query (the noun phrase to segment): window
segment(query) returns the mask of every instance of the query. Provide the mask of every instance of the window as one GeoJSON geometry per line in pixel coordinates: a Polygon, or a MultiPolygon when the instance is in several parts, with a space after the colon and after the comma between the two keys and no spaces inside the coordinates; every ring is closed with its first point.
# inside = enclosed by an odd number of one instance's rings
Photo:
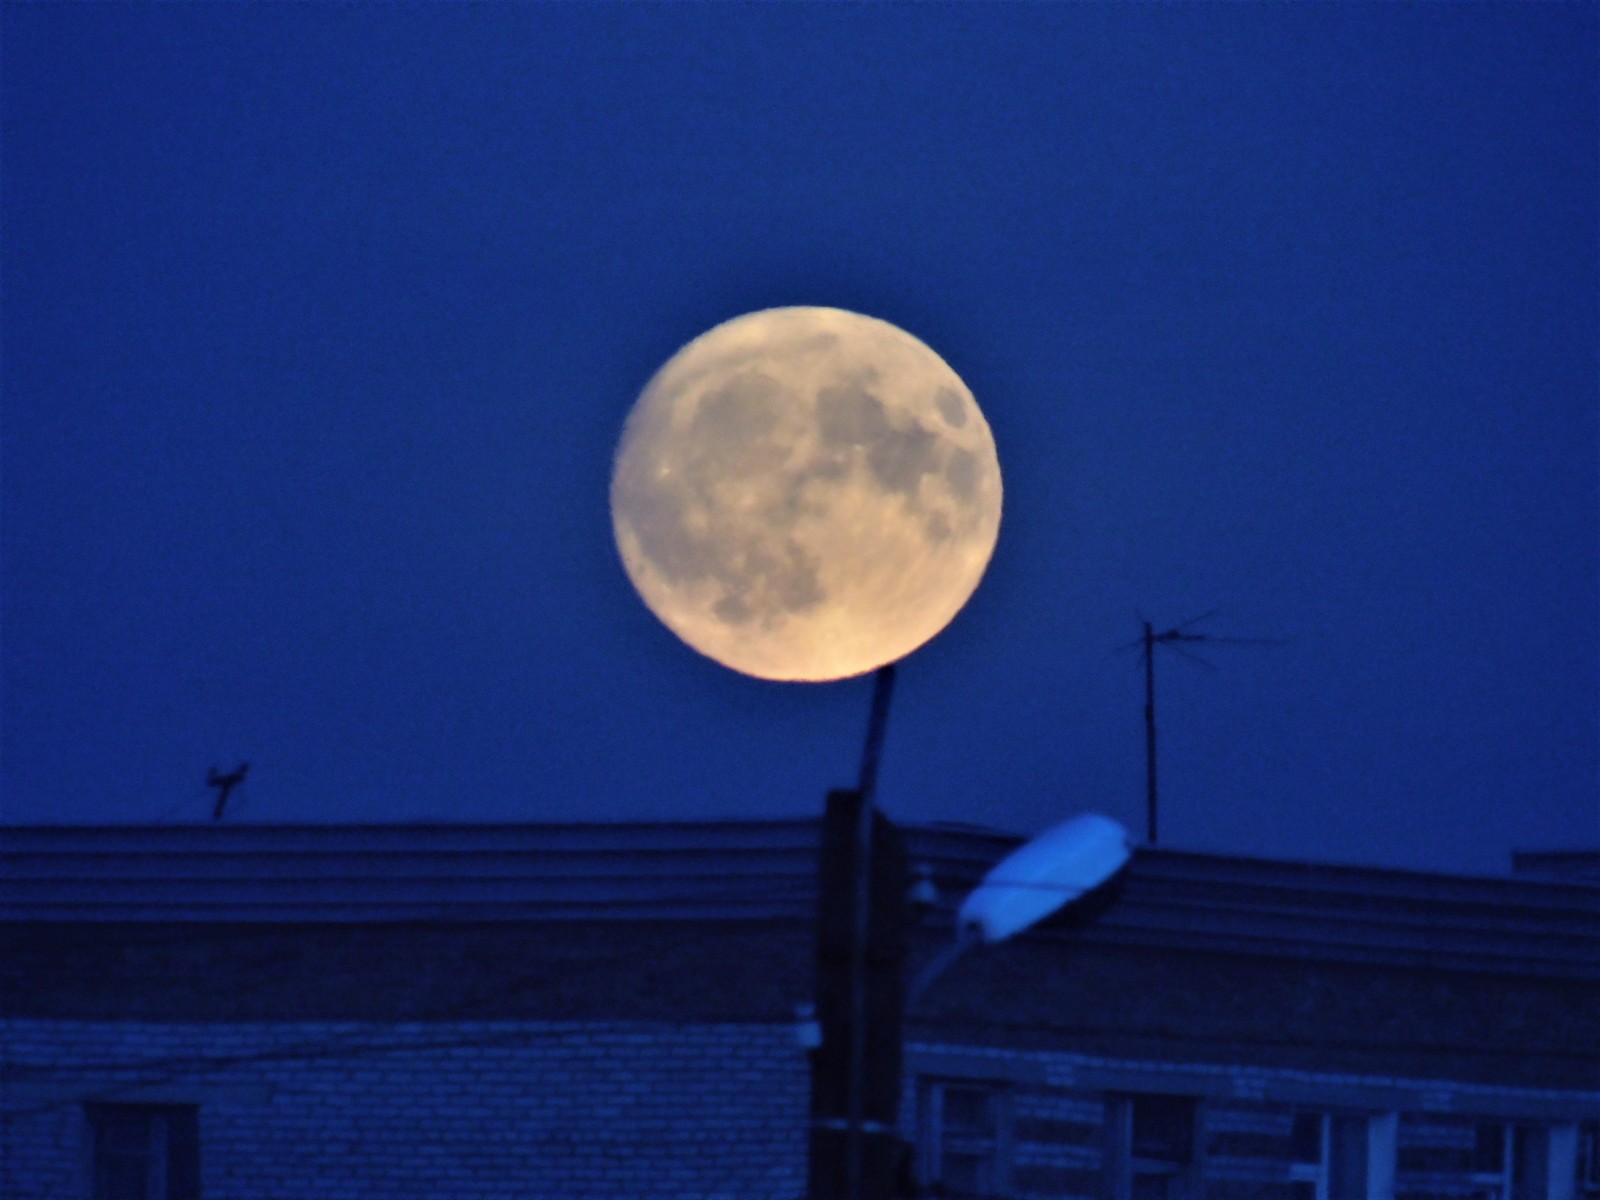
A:
{"type": "Polygon", "coordinates": [[[91,1104],[86,1110],[90,1139],[90,1197],[94,1200],[199,1200],[198,1109],[190,1105],[91,1104]]]}
{"type": "Polygon", "coordinates": [[[1582,1123],[1578,1130],[1576,1165],[1576,1193],[1580,1200],[1588,1200],[1600,1196],[1600,1122],[1592,1121],[1582,1123]]]}
{"type": "Polygon", "coordinates": [[[924,1177],[928,1183],[943,1187],[943,1194],[952,1197],[986,1197],[1002,1194],[1005,1188],[1004,1155],[1008,1121],[1006,1094],[999,1086],[973,1081],[929,1081],[923,1084],[919,1106],[924,1177]]]}
{"type": "Polygon", "coordinates": [[[1547,1129],[1535,1126],[1519,1125],[1512,1128],[1510,1136],[1511,1161],[1509,1174],[1510,1194],[1514,1200],[1544,1200],[1549,1191],[1549,1142],[1547,1129]]]}
{"type": "Polygon", "coordinates": [[[1367,1117],[1315,1112],[1300,1112],[1295,1115],[1291,1132],[1291,1177],[1304,1200],[1364,1200],[1368,1193],[1369,1123],[1367,1117]]]}
{"type": "Polygon", "coordinates": [[[1475,1124],[1470,1178],[1482,1200],[1543,1200],[1548,1191],[1548,1134],[1542,1127],[1482,1121],[1475,1124]]]}
{"type": "Polygon", "coordinates": [[[1109,1126],[1106,1157],[1109,1195],[1115,1200],[1176,1200],[1194,1193],[1196,1178],[1196,1123],[1197,1103],[1193,1097],[1160,1095],[1134,1095],[1110,1098],[1107,1108],[1109,1126]]]}

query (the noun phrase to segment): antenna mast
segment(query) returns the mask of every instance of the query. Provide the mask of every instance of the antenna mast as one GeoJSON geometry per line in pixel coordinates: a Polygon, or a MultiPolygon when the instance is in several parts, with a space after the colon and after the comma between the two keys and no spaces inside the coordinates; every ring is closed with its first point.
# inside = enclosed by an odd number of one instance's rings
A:
{"type": "Polygon", "coordinates": [[[1143,620],[1143,653],[1145,680],[1145,696],[1144,715],[1146,731],[1147,799],[1147,842],[1154,846],[1157,841],[1158,790],[1157,785],[1157,730],[1155,718],[1154,634],[1152,624],[1147,620],[1143,620]]]}
{"type": "Polygon", "coordinates": [[[1164,644],[1207,669],[1216,670],[1214,665],[1180,644],[1188,642],[1200,642],[1230,644],[1281,645],[1282,639],[1228,637],[1190,631],[1190,627],[1215,615],[1216,610],[1211,610],[1158,634],[1152,623],[1141,616],[1143,631],[1141,638],[1118,648],[1125,649],[1138,644],[1142,649],[1145,683],[1145,702],[1147,809],[1147,843],[1154,846],[1158,839],[1157,731],[1155,701],[1155,651],[1157,644],[1164,644]]]}

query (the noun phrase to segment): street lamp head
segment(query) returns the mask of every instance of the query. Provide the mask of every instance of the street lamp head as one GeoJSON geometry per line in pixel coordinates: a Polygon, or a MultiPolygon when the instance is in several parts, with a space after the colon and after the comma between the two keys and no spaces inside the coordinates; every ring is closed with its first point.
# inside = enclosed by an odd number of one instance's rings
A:
{"type": "Polygon", "coordinates": [[[962,936],[974,936],[989,944],[1003,941],[1030,927],[1110,880],[1128,863],[1131,853],[1127,830],[1115,820],[1098,814],[1082,814],[1059,824],[1019,848],[989,871],[980,886],[967,897],[958,912],[957,927],[962,936]]]}

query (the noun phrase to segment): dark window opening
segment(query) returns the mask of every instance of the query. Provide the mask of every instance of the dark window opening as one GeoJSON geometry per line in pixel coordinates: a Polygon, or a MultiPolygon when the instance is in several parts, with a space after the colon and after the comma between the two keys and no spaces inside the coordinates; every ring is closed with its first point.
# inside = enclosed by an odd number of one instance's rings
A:
{"type": "Polygon", "coordinates": [[[922,1176],[950,1197],[995,1195],[1002,1192],[1006,1173],[1004,1160],[1008,1122],[1001,1087],[979,1083],[932,1081],[923,1084],[919,1104],[922,1127],[922,1176]]]}
{"type": "Polygon", "coordinates": [[[1291,1176],[1298,1185],[1305,1185],[1314,1200],[1367,1200],[1369,1172],[1369,1121],[1366,1116],[1306,1111],[1295,1114],[1290,1134],[1291,1176]]]}
{"type": "Polygon", "coordinates": [[[198,1108],[190,1105],[92,1104],[85,1108],[91,1142],[90,1167],[90,1200],[199,1200],[198,1108]]]}
{"type": "Polygon", "coordinates": [[[1301,1112],[1295,1114],[1291,1131],[1291,1161],[1300,1164],[1321,1164],[1323,1160],[1323,1114],[1315,1112],[1301,1112]]]}
{"type": "Polygon", "coordinates": [[[1542,1200],[1549,1192],[1548,1168],[1549,1144],[1547,1131],[1540,1127],[1518,1125],[1512,1129],[1510,1189],[1512,1200],[1542,1200]]]}
{"type": "Polygon", "coordinates": [[[1576,1190],[1583,1196],[1600,1195],[1600,1122],[1590,1121],[1580,1126],[1576,1171],[1576,1190]]]}
{"type": "Polygon", "coordinates": [[[1328,1133],[1328,1159],[1327,1164],[1329,1200],[1366,1200],[1369,1173],[1368,1150],[1368,1122],[1365,1118],[1348,1116],[1330,1117],[1328,1133]]]}
{"type": "Polygon", "coordinates": [[[1146,1095],[1132,1097],[1132,1119],[1131,1148],[1133,1158],[1173,1164],[1187,1164],[1193,1159],[1195,1102],[1191,1097],[1146,1095]]]}
{"type": "Polygon", "coordinates": [[[1106,1195],[1113,1200],[1172,1200],[1193,1195],[1198,1181],[1195,1168],[1198,1103],[1194,1097],[1154,1094],[1139,1094],[1109,1098],[1107,1116],[1106,1195]]]}
{"type": "Polygon", "coordinates": [[[1472,1170],[1474,1174],[1502,1174],[1504,1169],[1505,1126],[1497,1122],[1480,1122],[1475,1126],[1472,1159],[1472,1170]]]}
{"type": "Polygon", "coordinates": [[[943,1128],[948,1133],[973,1134],[983,1137],[993,1137],[995,1130],[992,1095],[988,1089],[946,1086],[943,1091],[943,1128]]]}

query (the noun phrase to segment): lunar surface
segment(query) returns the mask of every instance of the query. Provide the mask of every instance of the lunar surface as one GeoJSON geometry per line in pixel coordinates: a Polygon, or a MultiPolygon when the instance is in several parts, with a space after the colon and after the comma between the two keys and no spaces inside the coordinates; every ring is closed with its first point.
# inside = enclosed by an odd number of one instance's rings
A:
{"type": "Polygon", "coordinates": [[[684,347],[649,381],[627,419],[615,460],[610,497],[615,537],[626,572],[647,606],[688,645],[730,668],[764,679],[822,681],[858,675],[905,656],[941,631],[973,593],[991,557],[998,533],[1003,488],[992,434],[971,393],[951,368],[925,344],[887,322],[833,308],[795,307],[754,312],[719,325],[684,347]]]}

